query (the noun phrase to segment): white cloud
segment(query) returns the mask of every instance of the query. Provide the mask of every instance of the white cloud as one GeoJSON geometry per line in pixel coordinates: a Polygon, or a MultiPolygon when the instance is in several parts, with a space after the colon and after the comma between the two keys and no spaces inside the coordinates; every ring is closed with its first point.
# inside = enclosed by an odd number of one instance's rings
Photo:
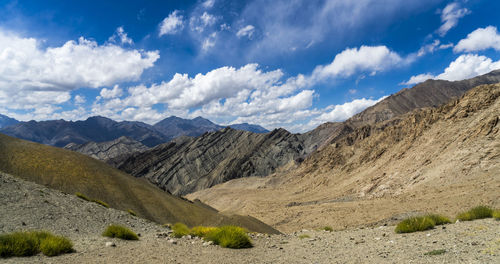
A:
{"type": "Polygon", "coordinates": [[[116,42],[117,37],[121,44],[127,44],[131,45],[133,44],[133,40],[129,38],[128,38],[127,34],[124,30],[123,27],[119,27],[115,30],[117,31],[107,40],[111,42],[116,42]]]}
{"type": "Polygon", "coordinates": [[[313,82],[335,77],[347,77],[361,71],[367,71],[374,75],[377,72],[382,71],[395,66],[405,61],[396,53],[390,50],[385,46],[362,46],[359,48],[349,48],[336,55],[331,64],[318,66],[314,69],[312,76],[313,82]]]}
{"type": "Polygon", "coordinates": [[[400,85],[411,85],[420,83],[425,81],[429,79],[434,79],[435,77],[435,76],[429,73],[423,73],[425,74],[421,74],[414,76],[412,76],[408,81],[400,83],[400,85]]]}
{"type": "Polygon", "coordinates": [[[86,101],[85,97],[81,95],[76,95],[74,98],[74,100],[75,104],[80,105],[80,104],[84,104],[86,101]]]}
{"type": "Polygon", "coordinates": [[[434,42],[433,42],[422,47],[421,47],[417,53],[417,56],[422,56],[429,53],[433,53],[435,50],[440,48],[440,41],[436,39],[434,42]]]}
{"type": "Polygon", "coordinates": [[[457,25],[460,18],[464,17],[465,15],[470,14],[470,11],[466,8],[461,8],[460,4],[458,2],[454,2],[449,4],[442,10],[441,15],[441,20],[443,23],[437,31],[442,38],[449,30],[457,25]]]}
{"type": "Polygon", "coordinates": [[[468,52],[484,50],[490,48],[500,51],[500,35],[497,30],[497,28],[493,26],[489,26],[485,28],[479,28],[472,32],[467,35],[467,38],[460,40],[454,48],[454,52],[468,52]]]}
{"type": "Polygon", "coordinates": [[[164,35],[173,34],[174,34],[178,32],[183,29],[184,24],[182,15],[180,15],[178,10],[175,10],[171,13],[170,13],[168,17],[164,18],[164,19],[160,24],[160,30],[159,35],[160,37],[164,35]]]}
{"type": "Polygon", "coordinates": [[[116,85],[110,90],[106,88],[103,88],[100,93],[101,98],[107,99],[119,97],[123,95],[123,92],[121,88],[120,89],[118,85],[116,85]]]}
{"type": "Polygon", "coordinates": [[[363,98],[361,99],[356,99],[350,102],[338,105],[331,105],[326,108],[321,115],[318,116],[311,120],[308,125],[309,128],[313,128],[323,123],[328,122],[336,122],[343,121],[351,117],[356,114],[386,98],[386,95],[376,100],[363,98]]]}
{"type": "Polygon", "coordinates": [[[214,6],[215,0],[207,0],[203,2],[202,5],[203,7],[209,9],[207,8],[212,8],[214,6]]]}
{"type": "Polygon", "coordinates": [[[246,37],[251,38],[255,30],[255,27],[252,25],[247,25],[239,30],[236,34],[237,37],[240,38],[244,36],[248,36],[246,37]]]}
{"type": "Polygon", "coordinates": [[[214,25],[217,20],[215,16],[210,14],[205,11],[202,15],[198,17],[199,16],[193,15],[190,19],[190,27],[192,31],[195,31],[201,33],[208,27],[214,25]]]}
{"type": "Polygon", "coordinates": [[[494,70],[500,69],[500,61],[493,61],[488,57],[470,54],[465,54],[460,56],[447,67],[444,72],[436,76],[429,73],[412,76],[409,81],[401,83],[407,85],[411,84],[415,84],[428,79],[439,79],[443,80],[454,81],[466,79],[474,77],[480,75],[485,74],[494,70]]]}
{"type": "Polygon", "coordinates": [[[202,45],[202,50],[207,51],[215,46],[217,34],[218,33],[214,32],[213,33],[206,37],[203,42],[202,45]]]}

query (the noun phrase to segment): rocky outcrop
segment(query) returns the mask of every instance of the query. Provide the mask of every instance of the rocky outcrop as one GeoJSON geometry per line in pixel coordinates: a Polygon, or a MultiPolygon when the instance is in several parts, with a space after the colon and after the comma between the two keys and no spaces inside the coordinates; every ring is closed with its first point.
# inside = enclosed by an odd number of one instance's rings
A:
{"type": "Polygon", "coordinates": [[[283,129],[278,129],[266,134],[259,134],[228,128],[215,132],[206,133],[196,138],[183,138],[161,145],[142,153],[133,155],[118,166],[118,168],[137,177],[144,177],[165,190],[177,195],[181,195],[215,185],[232,179],[253,176],[266,176],[280,167],[305,155],[306,151],[302,141],[299,137],[283,129]]]}
{"type": "Polygon", "coordinates": [[[348,122],[357,127],[368,124],[373,124],[377,122],[388,120],[394,117],[404,114],[413,110],[428,107],[437,107],[446,103],[453,98],[457,98],[461,96],[467,91],[479,85],[488,84],[494,84],[500,82],[500,70],[496,70],[484,75],[469,79],[460,81],[428,80],[415,86],[410,89],[406,88],[386,98],[380,102],[349,119],[348,122]]]}
{"type": "Polygon", "coordinates": [[[139,142],[127,137],[124,136],[112,141],[98,143],[94,142],[90,142],[83,144],[79,144],[71,143],[65,146],[64,148],[84,154],[99,160],[101,160],[113,166],[116,166],[116,163],[129,156],[134,153],[143,152],[149,149],[148,147],[139,142]]]}

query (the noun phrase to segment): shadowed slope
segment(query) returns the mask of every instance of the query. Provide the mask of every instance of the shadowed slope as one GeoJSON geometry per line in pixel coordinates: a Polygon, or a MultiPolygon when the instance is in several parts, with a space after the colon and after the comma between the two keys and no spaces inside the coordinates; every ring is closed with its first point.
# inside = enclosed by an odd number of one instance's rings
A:
{"type": "Polygon", "coordinates": [[[91,198],[101,200],[107,203],[112,207],[123,210],[131,209],[141,216],[159,223],[172,222],[183,222],[190,226],[199,225],[214,225],[231,224],[243,226],[251,230],[259,232],[275,233],[277,231],[254,218],[238,216],[226,216],[204,207],[186,201],[168,194],[143,180],[134,178],[99,161],[84,155],[66,150],[26,141],[0,134],[0,170],[27,180],[69,193],[80,192],[91,198]]]}

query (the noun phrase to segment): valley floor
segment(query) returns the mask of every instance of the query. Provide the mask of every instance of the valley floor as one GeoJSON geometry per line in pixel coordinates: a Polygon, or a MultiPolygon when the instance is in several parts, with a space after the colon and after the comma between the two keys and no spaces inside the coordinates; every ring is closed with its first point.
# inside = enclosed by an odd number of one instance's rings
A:
{"type": "Polygon", "coordinates": [[[168,233],[168,229],[118,210],[109,209],[82,200],[72,195],[62,193],[0,173],[0,194],[2,202],[0,206],[0,233],[18,230],[43,229],[67,236],[74,242],[76,253],[51,258],[41,255],[31,257],[2,259],[1,263],[234,263],[500,263],[500,221],[490,219],[455,223],[424,232],[408,234],[394,234],[394,226],[379,226],[367,228],[353,228],[341,231],[332,232],[308,230],[287,234],[270,236],[259,234],[252,235],[254,248],[236,250],[210,245],[204,245],[201,239],[175,238],[176,244],[169,243],[164,234],[168,233]],[[109,223],[119,223],[130,227],[141,235],[140,241],[125,241],[103,237],[99,235],[109,223]],[[434,250],[446,250],[442,255],[425,255],[434,250]],[[106,247],[105,243],[110,241],[114,242],[117,247],[106,247]]]}

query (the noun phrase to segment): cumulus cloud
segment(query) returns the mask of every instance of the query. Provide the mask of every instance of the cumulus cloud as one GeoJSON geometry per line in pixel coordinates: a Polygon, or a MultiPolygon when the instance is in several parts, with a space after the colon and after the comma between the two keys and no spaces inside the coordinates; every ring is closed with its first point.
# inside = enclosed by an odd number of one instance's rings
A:
{"type": "Polygon", "coordinates": [[[449,30],[457,25],[460,18],[464,17],[465,15],[470,14],[470,11],[466,8],[461,8],[460,4],[458,2],[454,2],[449,4],[442,10],[441,15],[441,20],[443,24],[442,24],[438,30],[437,30],[440,36],[443,37],[449,30]]]}
{"type": "Polygon", "coordinates": [[[429,73],[412,76],[409,81],[403,82],[402,84],[410,85],[411,84],[415,84],[428,79],[439,79],[443,80],[454,81],[466,79],[470,78],[487,73],[494,70],[500,69],[500,61],[493,61],[488,57],[471,54],[465,54],[460,56],[447,67],[444,72],[438,75],[433,75],[429,73]]]}
{"type": "Polygon", "coordinates": [[[309,122],[308,126],[312,128],[326,122],[337,122],[346,120],[356,114],[386,98],[385,96],[375,100],[363,98],[354,100],[343,104],[335,105],[331,105],[326,108],[323,113],[318,116],[314,118],[309,122]]]}
{"type": "Polygon", "coordinates": [[[255,27],[252,25],[247,25],[239,30],[236,34],[237,37],[240,38],[245,36],[249,38],[251,38],[255,30],[255,27]]]}
{"type": "Polygon", "coordinates": [[[440,50],[449,48],[453,47],[453,44],[452,43],[446,44],[441,44],[440,40],[435,39],[432,43],[422,46],[417,53],[418,58],[419,57],[425,55],[429,53],[433,53],[437,50],[440,50]]]}
{"type": "Polygon", "coordinates": [[[207,8],[212,8],[214,6],[215,0],[207,0],[203,2],[202,5],[203,7],[209,9],[207,8]]]}
{"type": "Polygon", "coordinates": [[[385,46],[362,46],[359,48],[349,48],[336,55],[333,61],[329,64],[316,67],[312,74],[312,80],[323,80],[334,77],[345,77],[350,76],[357,72],[364,71],[370,72],[371,74],[388,69],[404,61],[398,54],[390,50],[385,46]]]}
{"type": "Polygon", "coordinates": [[[175,10],[171,13],[170,13],[168,17],[164,18],[162,22],[160,24],[160,28],[159,35],[160,37],[164,35],[173,34],[174,34],[182,30],[184,25],[183,18],[184,17],[180,14],[179,10],[175,10]]]}
{"type": "Polygon", "coordinates": [[[129,45],[133,44],[133,40],[129,38],[128,39],[128,34],[125,32],[123,27],[118,27],[115,32],[108,40],[108,41],[113,42],[117,42],[117,38],[121,44],[129,44],[129,45]]]}
{"type": "Polygon", "coordinates": [[[479,51],[487,49],[492,48],[500,52],[500,35],[498,32],[496,27],[492,26],[489,26],[485,28],[479,28],[472,32],[467,35],[467,38],[460,40],[454,48],[454,52],[466,52],[479,51]]]}
{"type": "Polygon", "coordinates": [[[76,95],[74,98],[74,100],[75,104],[80,105],[80,104],[84,104],[86,101],[85,97],[81,95],[76,95]]]}
{"type": "Polygon", "coordinates": [[[123,92],[121,88],[120,89],[118,85],[115,85],[112,90],[105,88],[103,88],[100,92],[101,99],[102,98],[107,99],[114,98],[122,96],[123,92]]]}

